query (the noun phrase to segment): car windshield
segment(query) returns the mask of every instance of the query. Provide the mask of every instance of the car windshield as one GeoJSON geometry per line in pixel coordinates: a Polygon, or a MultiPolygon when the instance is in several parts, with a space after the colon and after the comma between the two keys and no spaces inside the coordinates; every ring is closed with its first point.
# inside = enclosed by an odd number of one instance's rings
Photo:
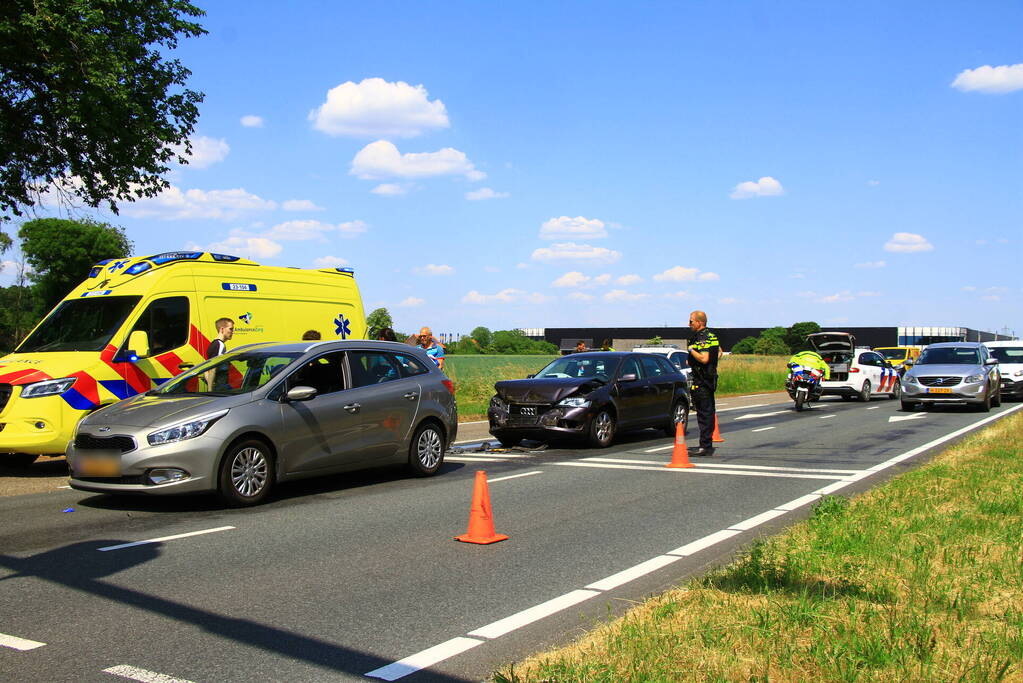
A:
{"type": "Polygon", "coordinates": [[[1017,347],[989,347],[990,354],[1001,363],[1023,363],[1023,346],[1017,347]]]}
{"type": "Polygon", "coordinates": [[[939,348],[929,348],[924,350],[917,363],[918,365],[933,364],[976,365],[980,363],[978,350],[974,348],[958,347],[941,347],[939,348]]]}
{"type": "Polygon", "coordinates": [[[120,296],[116,297],[89,297],[63,301],[22,343],[17,349],[18,353],[73,351],[102,351],[140,300],[139,296],[120,296]]]}
{"type": "Polygon", "coordinates": [[[607,382],[613,374],[618,362],[618,357],[597,356],[585,357],[569,355],[555,360],[535,375],[536,378],[584,378],[588,377],[598,379],[607,382]]]}
{"type": "Polygon", "coordinates": [[[203,395],[235,395],[253,391],[263,386],[287,367],[303,353],[299,352],[286,353],[263,350],[241,351],[225,354],[204,363],[168,382],[152,393],[158,396],[203,395]]]}
{"type": "Polygon", "coordinates": [[[876,349],[886,360],[905,360],[908,352],[906,349],[876,349]]]}

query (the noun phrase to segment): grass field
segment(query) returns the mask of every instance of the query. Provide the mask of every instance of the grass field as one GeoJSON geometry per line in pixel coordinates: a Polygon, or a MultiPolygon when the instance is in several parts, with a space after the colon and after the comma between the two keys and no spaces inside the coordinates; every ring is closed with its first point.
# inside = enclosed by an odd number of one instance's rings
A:
{"type": "MultiPolygon", "coordinates": [[[[494,382],[505,379],[520,379],[539,370],[557,356],[511,356],[453,355],[446,358],[445,372],[455,383],[460,416],[465,420],[483,419],[490,399],[494,393],[494,382]]],[[[785,366],[785,358],[777,357],[728,355],[722,358],[719,367],[719,383],[717,395],[722,396],[775,391],[782,391],[787,373],[785,366]]]]}
{"type": "Polygon", "coordinates": [[[828,496],[815,507],[809,520],[772,539],[756,543],[739,561],[640,605],[621,619],[600,627],[575,645],[538,656],[494,675],[499,682],[738,681],[1023,681],[1023,413],[1002,420],[939,455],[934,461],[852,500],[828,496]]]}

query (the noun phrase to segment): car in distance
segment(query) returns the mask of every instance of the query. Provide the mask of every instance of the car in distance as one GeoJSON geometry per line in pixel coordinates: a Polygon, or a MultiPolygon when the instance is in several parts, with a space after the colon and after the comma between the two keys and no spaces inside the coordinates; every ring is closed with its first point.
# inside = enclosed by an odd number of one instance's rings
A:
{"type": "Polygon", "coordinates": [[[66,451],[73,488],[89,492],[162,495],[184,493],[217,492],[230,506],[252,505],[263,501],[277,482],[404,461],[417,476],[434,475],[442,465],[446,445],[457,437],[457,412],[452,383],[420,349],[392,342],[358,341],[247,345],[208,361],[150,391],[101,409],[83,419],[66,451]]]}
{"type": "Polygon", "coordinates": [[[1000,405],[1000,390],[999,361],[991,355],[984,344],[973,342],[943,342],[929,345],[925,348],[917,361],[902,378],[903,388],[901,408],[908,411],[919,405],[964,404],[972,405],[987,413],[992,406],[1000,405]]]}
{"type": "Polygon", "coordinates": [[[692,382],[691,375],[691,369],[688,362],[689,354],[687,350],[681,349],[677,346],[672,344],[666,345],[642,345],[634,347],[632,351],[638,353],[651,353],[664,356],[685,376],[690,387],[692,382]]]}
{"type": "Polygon", "coordinates": [[[984,343],[991,355],[999,361],[999,370],[1001,378],[1001,397],[1018,399],[1023,398],[1023,342],[1016,340],[1014,341],[993,341],[984,343]]]}
{"type": "Polygon", "coordinates": [[[865,347],[856,347],[854,335],[844,332],[822,332],[808,335],[807,340],[813,350],[820,354],[830,369],[830,378],[821,382],[822,395],[838,395],[844,400],[858,399],[865,402],[876,396],[886,396],[891,399],[897,399],[901,391],[901,384],[896,371],[880,353],[865,347]]]}
{"type": "Polygon", "coordinates": [[[583,352],[560,357],[527,379],[495,382],[496,394],[491,400],[488,412],[490,433],[506,446],[515,446],[525,439],[545,441],[561,438],[584,438],[594,447],[608,447],[618,431],[654,427],[674,436],[677,422],[687,424],[690,407],[690,399],[686,379],[666,357],[648,353],[604,352],[583,352]]]}

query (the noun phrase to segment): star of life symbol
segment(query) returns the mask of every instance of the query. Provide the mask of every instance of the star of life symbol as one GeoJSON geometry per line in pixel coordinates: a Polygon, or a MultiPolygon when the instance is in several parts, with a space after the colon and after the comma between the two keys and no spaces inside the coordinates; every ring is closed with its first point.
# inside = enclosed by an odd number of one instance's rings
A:
{"type": "Polygon", "coordinates": [[[343,339],[347,339],[348,336],[351,335],[350,322],[343,314],[339,314],[338,316],[334,321],[336,328],[335,332],[343,339]]]}
{"type": "Polygon", "coordinates": [[[109,272],[113,273],[125,267],[129,262],[129,260],[122,260],[116,262],[109,267],[109,272]]]}

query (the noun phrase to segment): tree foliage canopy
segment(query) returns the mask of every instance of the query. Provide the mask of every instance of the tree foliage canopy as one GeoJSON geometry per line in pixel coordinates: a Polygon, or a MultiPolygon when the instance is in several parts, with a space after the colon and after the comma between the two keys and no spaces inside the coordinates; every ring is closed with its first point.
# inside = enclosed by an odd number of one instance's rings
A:
{"type": "Polygon", "coordinates": [[[30,277],[36,284],[39,297],[45,310],[49,310],[85,278],[92,266],[99,261],[110,258],[122,258],[131,254],[133,244],[126,236],[122,228],[90,220],[72,220],[53,218],[44,218],[25,222],[18,232],[25,260],[32,270],[30,277]]]}
{"type": "Polygon", "coordinates": [[[116,214],[116,202],[155,195],[169,184],[162,178],[172,160],[187,164],[188,138],[194,128],[203,94],[182,87],[190,73],[178,60],[165,58],[181,38],[205,34],[203,27],[187,19],[202,16],[203,12],[185,0],[5,0],[0,5],[0,214],[21,215],[22,209],[36,205],[42,192],[57,191],[66,202],[80,201],[94,208],[104,202],[116,214]]]}
{"type": "Polygon", "coordinates": [[[386,327],[393,328],[393,321],[392,317],[386,308],[382,307],[374,310],[367,315],[366,320],[369,339],[376,339],[381,329],[386,327]]]}
{"type": "Polygon", "coordinates": [[[791,349],[793,353],[809,350],[810,346],[807,341],[807,335],[821,331],[820,325],[812,321],[794,323],[789,329],[785,337],[785,342],[791,349]]]}

